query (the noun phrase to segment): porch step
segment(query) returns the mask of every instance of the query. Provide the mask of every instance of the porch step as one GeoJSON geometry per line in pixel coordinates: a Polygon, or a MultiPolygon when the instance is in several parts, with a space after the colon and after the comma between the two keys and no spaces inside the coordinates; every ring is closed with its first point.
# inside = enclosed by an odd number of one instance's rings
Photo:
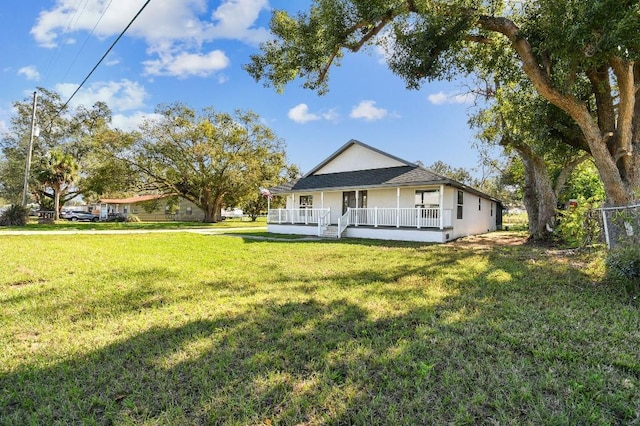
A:
{"type": "Polygon", "coordinates": [[[320,236],[320,237],[327,238],[338,238],[338,226],[334,225],[329,225],[320,236]]]}

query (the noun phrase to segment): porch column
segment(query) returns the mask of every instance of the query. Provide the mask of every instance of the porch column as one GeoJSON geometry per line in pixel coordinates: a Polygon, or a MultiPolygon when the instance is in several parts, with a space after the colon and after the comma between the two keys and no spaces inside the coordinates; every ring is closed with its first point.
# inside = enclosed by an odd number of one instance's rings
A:
{"type": "Polygon", "coordinates": [[[400,187],[398,187],[397,190],[397,201],[396,220],[396,227],[399,228],[400,226],[400,187]]]}
{"type": "Polygon", "coordinates": [[[321,195],[321,209],[324,209],[324,193],[322,190],[321,195]]]}
{"type": "Polygon", "coordinates": [[[295,204],[294,206],[295,200],[295,196],[293,193],[291,196],[290,219],[290,220],[293,225],[295,223],[294,216],[294,210],[295,204]]]}
{"type": "Polygon", "coordinates": [[[356,190],[355,193],[355,200],[356,204],[355,209],[355,226],[357,227],[359,223],[359,215],[358,211],[359,205],[359,190],[356,190]]]}
{"type": "Polygon", "coordinates": [[[440,185],[440,189],[439,193],[440,197],[439,204],[440,204],[439,213],[440,230],[443,230],[444,226],[444,205],[443,207],[444,199],[444,185],[440,185]]]}

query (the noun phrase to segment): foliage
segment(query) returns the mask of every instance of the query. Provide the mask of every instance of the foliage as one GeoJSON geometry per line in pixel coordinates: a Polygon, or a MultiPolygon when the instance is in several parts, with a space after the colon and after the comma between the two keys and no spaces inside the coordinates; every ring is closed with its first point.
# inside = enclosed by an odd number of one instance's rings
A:
{"type": "Polygon", "coordinates": [[[185,105],[177,103],[158,107],[157,113],[161,118],[147,121],[142,125],[139,138],[130,140],[119,146],[113,143],[114,159],[125,163],[140,177],[144,188],[166,194],[175,194],[194,203],[205,212],[204,222],[215,221],[226,201],[240,200],[265,182],[272,181],[286,172],[286,161],[282,141],[268,128],[261,123],[259,117],[251,112],[236,111],[233,115],[216,111],[212,108],[206,108],[199,113],[185,105]]]}
{"type": "Polygon", "coordinates": [[[640,245],[636,244],[620,244],[610,250],[606,258],[607,278],[613,283],[617,285],[622,285],[626,290],[628,295],[634,299],[640,297],[640,245]]]}
{"type": "Polygon", "coordinates": [[[448,178],[467,185],[475,187],[477,186],[475,181],[473,177],[469,171],[461,167],[455,168],[447,164],[439,160],[426,167],[429,170],[433,172],[441,175],[448,178]]]}
{"type": "Polygon", "coordinates": [[[145,212],[149,214],[157,210],[161,205],[161,198],[160,197],[141,202],[137,203],[145,212]]]}
{"type": "Polygon", "coordinates": [[[584,199],[591,200],[591,204],[599,204],[605,202],[605,196],[603,184],[598,175],[595,167],[592,161],[586,161],[581,164],[571,173],[566,186],[558,196],[558,202],[561,204],[567,204],[572,199],[577,199],[581,197],[584,199]]]}
{"type": "Polygon", "coordinates": [[[556,230],[561,240],[566,244],[573,247],[586,247],[598,241],[600,232],[600,223],[592,216],[593,209],[599,205],[603,201],[593,198],[587,199],[581,196],[577,196],[575,206],[569,206],[567,209],[559,210],[559,223],[556,230]]]}
{"type": "MultiPolygon", "coordinates": [[[[580,148],[592,156],[604,184],[608,203],[628,205],[640,183],[640,150],[638,146],[638,109],[634,108],[639,75],[635,61],[640,58],[640,7],[637,2],[609,0],[593,2],[542,0],[472,2],[464,0],[411,1],[313,0],[308,10],[292,16],[280,10],[273,13],[270,28],[275,38],[261,45],[261,54],[254,55],[245,69],[256,79],[281,91],[291,81],[301,78],[303,86],[323,93],[327,91],[329,74],[333,65],[338,65],[345,54],[373,46],[383,48],[389,68],[404,80],[409,88],[417,88],[430,79],[447,79],[458,73],[478,72],[483,77],[491,76],[501,83],[510,84],[524,82],[538,95],[554,106],[559,114],[549,111],[549,116],[560,125],[554,129],[563,135],[557,139],[564,148],[580,148]]],[[[552,215],[551,202],[544,201],[545,211],[540,213],[542,224],[552,215]]],[[[543,197],[553,198],[548,190],[543,197]]],[[[541,130],[548,129],[543,120],[541,130]]]]}
{"type": "MultiPolygon", "coordinates": [[[[71,235],[3,236],[0,241],[3,263],[0,272],[0,348],[0,410],[3,424],[480,424],[490,421],[497,424],[634,424],[640,398],[640,311],[611,285],[595,285],[602,277],[598,251],[547,253],[532,245],[486,246],[480,250],[461,241],[445,245],[353,240],[311,242],[200,235],[185,233],[109,235],[71,235]]],[[[510,238],[523,238],[524,234],[506,234],[510,238]]],[[[89,226],[130,224],[75,224],[89,226]]]]}
{"type": "MultiPolygon", "coordinates": [[[[111,112],[106,104],[99,102],[90,107],[80,106],[73,110],[63,106],[63,101],[57,92],[38,87],[38,97],[36,114],[39,136],[34,138],[32,164],[37,165],[45,161],[52,151],[57,151],[73,159],[78,169],[78,178],[61,196],[59,207],[80,194],[87,198],[100,196],[106,189],[120,188],[122,176],[132,176],[126,173],[118,173],[106,162],[101,150],[96,145],[98,135],[108,130],[111,119],[111,112]],[[106,183],[111,180],[111,184],[106,183]]],[[[2,158],[0,162],[0,193],[6,198],[14,200],[21,196],[27,149],[31,125],[33,102],[30,97],[13,103],[14,110],[9,131],[4,134],[0,143],[2,158]]],[[[33,196],[41,203],[43,198],[53,199],[54,194],[38,180],[33,167],[32,174],[29,178],[29,187],[33,196]]]]}
{"type": "Polygon", "coordinates": [[[126,221],[126,222],[135,223],[140,223],[141,221],[138,216],[130,214],[130,215],[127,216],[126,221]]]}
{"type": "Polygon", "coordinates": [[[0,226],[24,226],[28,223],[29,217],[29,210],[21,205],[14,204],[0,214],[0,226]]]}
{"type": "Polygon", "coordinates": [[[54,149],[48,155],[41,158],[34,171],[37,181],[41,184],[43,194],[49,189],[53,192],[48,198],[53,199],[53,203],[55,214],[54,220],[59,219],[60,203],[60,199],[70,192],[73,184],[78,176],[78,164],[72,156],[64,153],[58,149],[54,149]]]}

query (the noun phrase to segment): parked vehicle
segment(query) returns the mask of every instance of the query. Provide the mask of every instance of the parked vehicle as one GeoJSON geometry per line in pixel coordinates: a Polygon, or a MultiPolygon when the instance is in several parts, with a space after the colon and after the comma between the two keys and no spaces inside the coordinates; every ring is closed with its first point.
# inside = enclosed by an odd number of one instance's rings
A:
{"type": "Polygon", "coordinates": [[[99,221],[99,215],[89,212],[83,211],[73,210],[71,211],[67,211],[62,213],[62,218],[72,221],[88,221],[95,222],[99,221]]]}

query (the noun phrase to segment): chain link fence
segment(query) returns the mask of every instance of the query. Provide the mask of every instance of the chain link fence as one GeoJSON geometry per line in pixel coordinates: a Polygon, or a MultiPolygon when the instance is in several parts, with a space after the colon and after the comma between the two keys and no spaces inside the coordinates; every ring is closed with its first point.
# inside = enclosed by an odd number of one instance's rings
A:
{"type": "Polygon", "coordinates": [[[640,204],[618,207],[611,207],[596,209],[590,212],[588,220],[594,220],[598,222],[600,230],[599,234],[602,241],[607,244],[607,248],[611,249],[621,244],[640,244],[640,204]]]}

